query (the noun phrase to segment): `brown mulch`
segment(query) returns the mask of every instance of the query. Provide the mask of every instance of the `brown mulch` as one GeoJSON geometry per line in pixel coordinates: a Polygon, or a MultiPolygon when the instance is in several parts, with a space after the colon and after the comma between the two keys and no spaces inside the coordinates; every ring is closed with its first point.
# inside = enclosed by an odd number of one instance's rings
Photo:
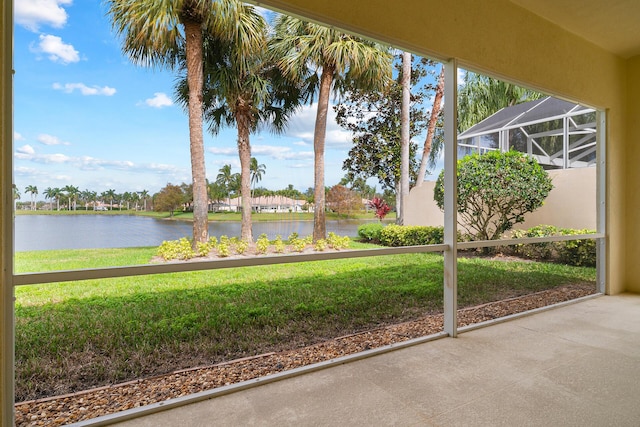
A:
{"type": "MultiPolygon", "coordinates": [[[[56,426],[80,421],[203,391],[292,369],[387,345],[437,333],[443,330],[443,314],[425,316],[416,320],[356,334],[346,336],[303,348],[236,360],[211,366],[180,371],[161,376],[108,386],[67,395],[50,397],[16,404],[16,426],[56,426]]],[[[458,310],[458,326],[465,326],[570,300],[595,293],[593,283],[569,285],[546,291],[458,310]]]]}

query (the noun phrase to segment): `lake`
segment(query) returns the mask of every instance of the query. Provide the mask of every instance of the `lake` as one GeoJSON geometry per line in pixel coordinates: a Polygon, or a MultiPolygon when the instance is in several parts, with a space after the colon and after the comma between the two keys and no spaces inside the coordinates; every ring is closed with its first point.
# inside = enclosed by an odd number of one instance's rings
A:
{"type": "MultiPolygon", "coordinates": [[[[15,220],[15,252],[38,250],[129,247],[158,246],[165,240],[172,240],[192,236],[192,223],[186,221],[168,220],[126,215],[16,215],[15,220]]],[[[280,234],[284,240],[295,231],[302,237],[313,234],[313,221],[274,221],[272,222],[254,222],[252,227],[254,239],[264,232],[271,240],[280,234]]],[[[328,220],[327,225],[327,232],[334,232],[341,236],[357,237],[357,227],[368,220],[328,220]]],[[[225,235],[231,237],[240,236],[241,226],[240,222],[221,222],[209,221],[209,235],[219,237],[225,235]]]]}

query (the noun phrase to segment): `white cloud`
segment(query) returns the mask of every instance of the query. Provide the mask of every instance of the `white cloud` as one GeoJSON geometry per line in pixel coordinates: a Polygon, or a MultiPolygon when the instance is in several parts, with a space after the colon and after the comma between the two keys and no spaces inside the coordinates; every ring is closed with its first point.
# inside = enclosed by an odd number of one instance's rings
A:
{"type": "MultiPolygon", "coordinates": [[[[300,139],[305,143],[312,144],[313,140],[315,123],[317,108],[317,102],[311,105],[303,107],[297,114],[290,119],[286,134],[289,136],[300,139]]],[[[350,133],[339,126],[336,122],[335,118],[336,114],[330,104],[328,111],[325,145],[326,149],[343,149],[352,146],[352,138],[350,133]]]]}
{"type": "MultiPolygon", "coordinates": [[[[291,147],[285,146],[259,145],[252,145],[251,152],[252,156],[268,157],[277,160],[297,160],[312,159],[314,155],[313,151],[298,151],[300,152],[293,151],[291,147]]],[[[213,154],[232,157],[237,157],[238,153],[237,148],[233,147],[223,148],[215,147],[211,147],[206,150],[213,154]]]]}
{"type": "Polygon", "coordinates": [[[28,155],[33,155],[35,152],[34,148],[31,146],[27,144],[28,145],[25,145],[16,149],[16,152],[21,154],[28,155]]]}
{"type": "Polygon", "coordinates": [[[56,145],[71,145],[71,143],[69,142],[63,141],[58,138],[58,137],[46,134],[40,134],[37,138],[37,140],[41,143],[45,145],[51,146],[56,145]]]}
{"type": "Polygon", "coordinates": [[[17,132],[14,132],[14,140],[17,141],[21,141],[26,139],[19,133],[17,132]]]}
{"type": "MultiPolygon", "coordinates": [[[[187,170],[173,165],[152,163],[148,164],[137,164],[128,160],[111,160],[95,158],[90,156],[85,156],[73,157],[58,153],[56,154],[39,154],[31,145],[25,145],[16,149],[15,156],[16,159],[27,161],[38,164],[53,164],[64,165],[65,168],[75,167],[83,171],[94,171],[109,170],[126,171],[140,173],[151,172],[157,175],[188,176],[187,170]]],[[[26,173],[32,169],[22,166],[18,166],[26,173]]]]}
{"type": "Polygon", "coordinates": [[[60,37],[44,34],[39,35],[40,42],[37,51],[48,55],[49,59],[54,62],[59,62],[66,65],[67,64],[77,62],[80,60],[79,53],[72,45],[64,43],[60,37]]]}
{"type": "Polygon", "coordinates": [[[237,155],[238,151],[237,152],[237,148],[227,148],[211,147],[207,149],[208,152],[219,155],[232,156],[237,155]]]}
{"type": "Polygon", "coordinates": [[[71,93],[77,90],[83,95],[87,96],[96,95],[112,96],[116,93],[116,89],[106,86],[102,87],[95,85],[90,87],[82,83],[67,83],[63,85],[59,83],[53,83],[52,88],[57,90],[61,90],[67,93],[71,93]]]}
{"type": "Polygon", "coordinates": [[[166,107],[174,105],[172,101],[165,93],[160,92],[155,92],[153,98],[146,99],[144,102],[147,105],[154,108],[159,108],[166,107]]]}
{"type": "Polygon", "coordinates": [[[313,158],[314,156],[313,151],[308,151],[294,152],[290,147],[282,146],[258,145],[252,146],[252,155],[260,155],[267,156],[273,159],[280,160],[299,160],[313,158]]]}
{"type": "Polygon", "coordinates": [[[37,32],[40,25],[49,25],[55,28],[62,28],[66,23],[68,15],[62,6],[72,4],[72,0],[16,0],[14,3],[14,14],[16,23],[32,31],[37,32]]]}

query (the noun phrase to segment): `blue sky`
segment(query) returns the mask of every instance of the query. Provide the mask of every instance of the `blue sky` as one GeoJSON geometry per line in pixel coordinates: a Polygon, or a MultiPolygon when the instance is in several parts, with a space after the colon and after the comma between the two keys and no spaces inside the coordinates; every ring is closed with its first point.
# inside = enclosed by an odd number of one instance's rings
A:
{"type": "MultiPolygon", "coordinates": [[[[191,182],[187,115],[183,109],[172,101],[175,75],[168,71],[144,68],[133,64],[121,53],[120,44],[111,29],[104,5],[100,0],[15,0],[14,81],[14,180],[26,201],[24,190],[27,185],[37,185],[40,201],[45,188],[71,185],[99,192],[114,188],[118,193],[147,190],[153,194],[168,183],[191,182]]],[[[260,185],[272,189],[283,189],[289,184],[302,191],[313,185],[313,129],[316,105],[304,107],[291,121],[285,134],[277,136],[267,133],[251,135],[252,155],[267,167],[260,185]]],[[[224,129],[214,137],[205,130],[205,142],[207,177],[212,182],[223,164],[232,164],[234,173],[239,171],[235,129],[224,129]]],[[[327,186],[335,185],[344,175],[341,166],[350,146],[350,134],[338,127],[331,115],[328,123],[325,158],[327,186]]]]}

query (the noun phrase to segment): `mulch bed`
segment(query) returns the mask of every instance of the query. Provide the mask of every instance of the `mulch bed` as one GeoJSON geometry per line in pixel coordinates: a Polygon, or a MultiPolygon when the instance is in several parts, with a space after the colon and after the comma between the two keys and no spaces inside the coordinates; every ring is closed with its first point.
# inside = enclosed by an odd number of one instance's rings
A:
{"type": "MultiPolygon", "coordinates": [[[[270,353],[223,363],[211,366],[179,371],[165,375],[108,386],[67,395],[50,397],[16,404],[16,426],[56,426],[80,421],[203,391],[276,373],[407,340],[437,333],[443,330],[443,314],[437,314],[423,317],[413,321],[337,338],[315,345],[277,353],[270,353]]],[[[595,288],[592,283],[570,285],[532,294],[458,310],[458,326],[474,324],[574,299],[595,293],[595,288]]]]}

